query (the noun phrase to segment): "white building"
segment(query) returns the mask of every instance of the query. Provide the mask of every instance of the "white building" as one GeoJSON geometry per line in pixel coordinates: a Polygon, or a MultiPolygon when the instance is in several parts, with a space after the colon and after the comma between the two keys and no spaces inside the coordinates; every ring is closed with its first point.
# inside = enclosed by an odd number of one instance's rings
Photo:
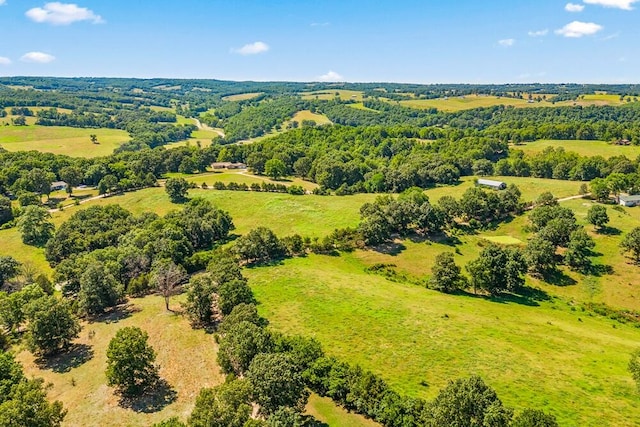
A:
{"type": "Polygon", "coordinates": [[[505,182],[486,179],[478,179],[477,181],[477,185],[488,187],[498,190],[501,190],[506,189],[507,185],[505,182]]]}

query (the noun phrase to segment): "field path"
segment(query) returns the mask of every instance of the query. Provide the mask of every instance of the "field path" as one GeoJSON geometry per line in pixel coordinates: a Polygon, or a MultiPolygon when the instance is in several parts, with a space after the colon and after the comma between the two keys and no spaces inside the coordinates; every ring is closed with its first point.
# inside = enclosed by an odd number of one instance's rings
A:
{"type": "Polygon", "coordinates": [[[224,139],[225,135],[223,131],[219,129],[213,128],[205,124],[201,123],[201,121],[200,120],[196,118],[192,118],[192,119],[199,130],[212,131],[216,133],[224,139]]]}

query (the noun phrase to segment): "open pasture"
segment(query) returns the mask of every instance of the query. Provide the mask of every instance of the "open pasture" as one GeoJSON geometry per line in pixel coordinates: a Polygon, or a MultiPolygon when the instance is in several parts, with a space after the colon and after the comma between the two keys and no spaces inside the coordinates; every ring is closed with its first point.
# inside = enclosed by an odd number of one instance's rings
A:
{"type": "Polygon", "coordinates": [[[626,369],[629,355],[637,346],[640,330],[574,310],[561,301],[492,300],[471,295],[447,295],[428,290],[420,286],[393,282],[364,272],[365,265],[356,256],[347,254],[340,257],[314,256],[285,261],[281,266],[248,269],[250,282],[260,303],[259,309],[277,330],[317,337],[330,354],[360,365],[380,375],[396,389],[412,396],[431,398],[451,379],[477,374],[495,389],[506,404],[517,409],[527,406],[543,409],[556,415],[562,426],[598,426],[602,425],[633,426],[640,415],[635,386],[626,369]]]}
{"type": "Polygon", "coordinates": [[[26,151],[33,150],[58,154],[62,154],[74,157],[84,157],[89,158],[109,155],[119,146],[130,139],[126,131],[114,129],[88,129],[67,127],[31,125],[27,126],[7,126],[1,128],[0,137],[0,146],[9,151],[26,151]],[[90,139],[90,134],[96,134],[99,144],[93,144],[90,139]]]}
{"type": "Polygon", "coordinates": [[[303,110],[295,113],[295,114],[291,120],[299,123],[300,124],[305,120],[310,120],[316,122],[317,125],[323,125],[332,123],[326,115],[314,113],[308,110],[303,110]]]}
{"type": "Polygon", "coordinates": [[[606,141],[578,140],[537,140],[539,141],[529,142],[514,146],[510,149],[515,149],[523,151],[528,155],[534,155],[543,151],[549,147],[557,148],[561,147],[568,152],[574,152],[583,156],[601,156],[606,158],[623,155],[630,159],[634,159],[640,155],[640,146],[625,146],[613,144],[606,141]]]}

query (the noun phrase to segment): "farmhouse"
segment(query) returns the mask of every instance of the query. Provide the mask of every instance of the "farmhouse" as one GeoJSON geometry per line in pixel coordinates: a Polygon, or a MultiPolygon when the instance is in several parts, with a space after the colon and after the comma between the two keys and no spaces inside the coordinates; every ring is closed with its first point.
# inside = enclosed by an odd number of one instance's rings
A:
{"type": "Polygon", "coordinates": [[[502,190],[506,188],[507,186],[505,182],[485,179],[478,179],[477,181],[477,185],[488,187],[498,190],[502,190]]]}
{"type": "Polygon", "coordinates": [[[215,162],[211,165],[213,169],[245,169],[247,168],[246,164],[242,163],[222,162],[215,162]]]}
{"type": "Polygon", "coordinates": [[[640,205],[640,195],[620,195],[619,198],[619,204],[623,206],[629,207],[633,207],[639,205],[640,205]]]}
{"type": "Polygon", "coordinates": [[[55,191],[59,190],[66,189],[68,184],[66,182],[62,181],[54,181],[56,182],[52,182],[50,187],[51,191],[55,191]]]}

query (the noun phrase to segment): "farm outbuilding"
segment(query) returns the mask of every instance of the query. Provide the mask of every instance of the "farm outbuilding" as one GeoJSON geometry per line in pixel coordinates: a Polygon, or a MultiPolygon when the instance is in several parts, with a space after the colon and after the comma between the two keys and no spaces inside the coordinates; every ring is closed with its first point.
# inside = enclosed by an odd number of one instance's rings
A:
{"type": "Polygon", "coordinates": [[[640,195],[620,195],[619,198],[619,204],[623,206],[629,207],[633,207],[639,205],[640,205],[640,195]]]}
{"type": "Polygon", "coordinates": [[[477,185],[488,187],[498,190],[501,190],[506,189],[507,185],[505,182],[492,180],[484,179],[478,179],[477,181],[477,185]]]}

